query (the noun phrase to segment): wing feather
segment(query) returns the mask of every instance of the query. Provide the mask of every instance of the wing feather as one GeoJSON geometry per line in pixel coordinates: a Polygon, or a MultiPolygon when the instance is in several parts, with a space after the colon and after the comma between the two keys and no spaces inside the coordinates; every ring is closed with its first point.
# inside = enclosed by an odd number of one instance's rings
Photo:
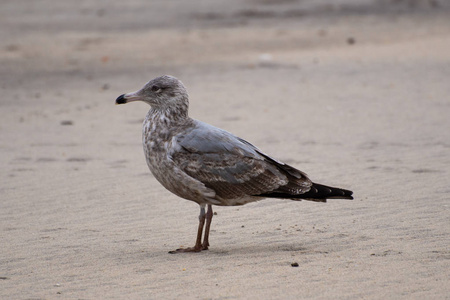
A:
{"type": "Polygon", "coordinates": [[[201,182],[207,187],[213,189],[220,198],[230,199],[252,196],[256,196],[273,192],[302,194],[311,188],[311,182],[304,173],[264,154],[257,148],[246,141],[235,136],[228,132],[196,120],[195,128],[175,138],[179,146],[177,151],[171,154],[173,160],[185,173],[201,182]]]}

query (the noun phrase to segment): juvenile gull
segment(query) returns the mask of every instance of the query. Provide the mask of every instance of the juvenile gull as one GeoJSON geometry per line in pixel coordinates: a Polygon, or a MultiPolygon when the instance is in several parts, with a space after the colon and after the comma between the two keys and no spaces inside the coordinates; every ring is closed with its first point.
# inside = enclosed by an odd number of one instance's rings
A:
{"type": "Polygon", "coordinates": [[[353,199],[351,191],[314,183],[301,171],[269,156],[248,142],[226,131],[200,121],[192,119],[188,116],[188,94],[182,82],[174,77],[166,75],[151,80],[140,90],[119,96],[116,100],[116,104],[122,104],[134,101],[143,101],[151,106],[143,124],[143,146],[148,166],[155,178],[168,190],[182,198],[196,202],[200,205],[199,223],[196,242],[194,247],[174,250],[169,253],[186,252],[197,252],[208,249],[210,227],[213,215],[212,205],[228,206],[241,205],[267,198],[281,198],[299,201],[304,200],[323,202],[331,198],[353,199]],[[204,226],[204,237],[202,242],[202,235],[204,226]]]}

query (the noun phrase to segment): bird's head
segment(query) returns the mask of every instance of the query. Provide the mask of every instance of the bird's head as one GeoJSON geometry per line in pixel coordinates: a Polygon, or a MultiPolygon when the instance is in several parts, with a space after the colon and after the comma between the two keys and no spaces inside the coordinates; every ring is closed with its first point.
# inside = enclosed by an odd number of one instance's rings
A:
{"type": "Polygon", "coordinates": [[[165,109],[182,106],[187,108],[188,104],[188,95],[185,87],[181,81],[172,76],[164,75],[151,80],[143,86],[140,90],[120,95],[116,100],[115,104],[123,104],[135,101],[142,101],[147,103],[155,109],[165,109]]]}

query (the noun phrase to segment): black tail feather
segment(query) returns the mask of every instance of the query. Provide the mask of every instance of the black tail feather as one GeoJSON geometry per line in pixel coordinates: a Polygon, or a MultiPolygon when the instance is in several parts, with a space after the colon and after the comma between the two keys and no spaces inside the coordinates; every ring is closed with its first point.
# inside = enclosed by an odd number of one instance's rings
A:
{"type": "Polygon", "coordinates": [[[311,199],[344,199],[353,200],[352,196],[353,192],[352,191],[334,187],[327,186],[315,183],[314,182],[310,190],[302,195],[298,195],[302,197],[300,198],[311,199]]]}
{"type": "Polygon", "coordinates": [[[271,198],[286,198],[294,200],[307,200],[319,202],[326,202],[327,199],[344,199],[353,200],[352,196],[353,192],[352,191],[334,187],[327,186],[315,183],[313,183],[310,190],[308,192],[301,194],[292,194],[275,192],[258,195],[259,196],[271,198]]]}

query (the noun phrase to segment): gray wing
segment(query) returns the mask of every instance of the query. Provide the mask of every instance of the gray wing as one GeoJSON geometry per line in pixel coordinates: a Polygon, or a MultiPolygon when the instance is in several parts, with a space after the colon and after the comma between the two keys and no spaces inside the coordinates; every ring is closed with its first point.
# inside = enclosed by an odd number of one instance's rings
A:
{"type": "Polygon", "coordinates": [[[172,155],[172,159],[185,173],[201,182],[207,187],[213,189],[220,198],[231,199],[249,196],[256,196],[273,192],[293,194],[302,194],[308,191],[312,184],[304,173],[283,163],[271,158],[263,153],[253,145],[223,130],[199,121],[195,121],[195,126],[186,132],[175,137],[179,147],[172,155]]]}

